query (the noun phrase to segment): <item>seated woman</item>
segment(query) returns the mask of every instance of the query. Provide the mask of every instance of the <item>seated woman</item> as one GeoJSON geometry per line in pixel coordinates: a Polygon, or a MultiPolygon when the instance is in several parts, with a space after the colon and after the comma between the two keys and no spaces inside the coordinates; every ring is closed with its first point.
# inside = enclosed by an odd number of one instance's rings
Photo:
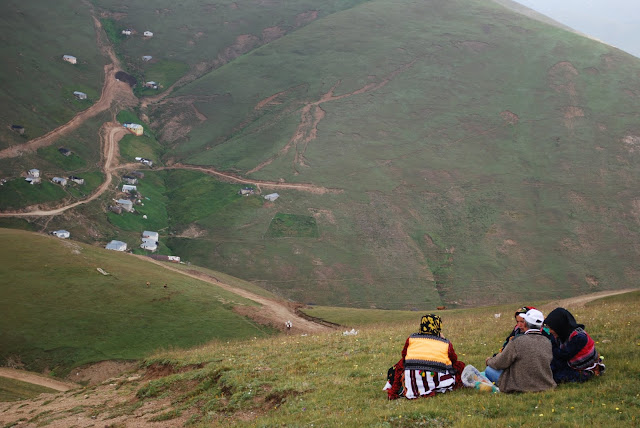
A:
{"type": "MultiPolygon", "coordinates": [[[[502,352],[509,342],[517,336],[522,334],[526,331],[525,322],[522,316],[532,309],[536,309],[532,306],[524,306],[519,309],[515,311],[514,317],[516,322],[516,324],[510,334],[506,338],[503,344],[498,353],[493,354],[493,357],[502,352]]],[[[487,366],[484,373],[487,378],[493,382],[496,383],[502,371],[489,366],[487,366]]],[[[485,360],[488,361],[491,357],[490,357],[485,360]]]]}
{"type": "Polygon", "coordinates": [[[557,383],[564,382],[583,382],[601,374],[606,369],[592,339],[584,330],[584,325],[577,323],[573,315],[567,310],[563,308],[556,308],[545,318],[544,323],[549,329],[552,336],[553,358],[551,365],[554,379],[557,383]]]}
{"type": "Polygon", "coordinates": [[[394,367],[392,387],[388,389],[388,396],[390,400],[396,399],[403,395],[408,399],[434,396],[436,392],[444,393],[462,385],[460,377],[465,364],[458,360],[452,344],[446,339],[441,336],[441,318],[434,314],[429,314],[422,317],[419,332],[411,334],[405,343],[400,361],[394,367]]]}

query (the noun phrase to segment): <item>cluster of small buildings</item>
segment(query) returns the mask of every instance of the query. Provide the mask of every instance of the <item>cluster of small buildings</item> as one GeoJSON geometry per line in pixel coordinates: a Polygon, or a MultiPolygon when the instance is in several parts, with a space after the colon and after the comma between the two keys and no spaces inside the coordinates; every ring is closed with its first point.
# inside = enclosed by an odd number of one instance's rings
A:
{"type": "MultiPolygon", "coordinates": [[[[84,185],[84,179],[80,177],[74,176],[72,175],[67,178],[55,176],[50,180],[54,183],[62,186],[66,186],[69,181],[73,182],[79,185],[84,185]]],[[[42,178],[40,170],[35,168],[29,170],[24,180],[28,182],[33,185],[34,184],[40,183],[42,178]]]]}
{"type": "Polygon", "coordinates": [[[117,214],[121,214],[122,211],[129,212],[134,212],[135,201],[139,201],[138,199],[139,195],[136,184],[138,183],[138,180],[144,178],[144,173],[139,171],[133,171],[122,177],[123,184],[121,188],[122,192],[129,195],[118,199],[114,199],[115,205],[109,206],[108,210],[117,214]]]}

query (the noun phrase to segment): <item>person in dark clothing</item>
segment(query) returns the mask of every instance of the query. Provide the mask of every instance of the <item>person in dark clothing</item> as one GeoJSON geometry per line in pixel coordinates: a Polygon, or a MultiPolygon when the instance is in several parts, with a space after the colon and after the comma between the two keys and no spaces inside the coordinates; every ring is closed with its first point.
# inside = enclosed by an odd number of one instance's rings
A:
{"type": "Polygon", "coordinates": [[[544,323],[550,329],[553,353],[553,359],[551,363],[554,379],[557,383],[566,382],[583,382],[603,373],[605,369],[602,359],[595,347],[595,343],[584,329],[585,325],[577,323],[573,315],[564,308],[556,308],[545,318],[544,323]]]}

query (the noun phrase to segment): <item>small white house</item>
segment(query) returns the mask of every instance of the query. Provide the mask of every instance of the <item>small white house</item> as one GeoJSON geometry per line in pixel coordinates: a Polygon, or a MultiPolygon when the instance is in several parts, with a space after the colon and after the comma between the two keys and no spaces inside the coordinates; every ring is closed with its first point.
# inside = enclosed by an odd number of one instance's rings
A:
{"type": "Polygon", "coordinates": [[[80,177],[75,176],[71,176],[67,178],[69,179],[69,180],[79,185],[83,185],[84,183],[84,179],[80,177]]]}
{"type": "Polygon", "coordinates": [[[152,252],[157,250],[157,241],[156,241],[149,239],[142,239],[142,243],[140,246],[140,248],[147,250],[152,252]]]}
{"type": "Polygon", "coordinates": [[[69,55],[63,55],[63,60],[72,64],[76,64],[77,63],[77,59],[75,56],[69,55]]]}
{"type": "Polygon", "coordinates": [[[131,212],[135,211],[134,210],[132,201],[125,199],[118,199],[117,201],[116,199],[116,204],[126,211],[131,212]]]}
{"type": "Polygon", "coordinates": [[[67,179],[62,177],[53,177],[52,180],[53,183],[63,185],[61,186],[66,186],[67,184],[67,179]]]}
{"type": "Polygon", "coordinates": [[[274,201],[279,198],[279,194],[277,193],[273,193],[271,194],[265,195],[264,198],[265,199],[269,201],[274,201]]]}
{"type": "Polygon", "coordinates": [[[143,61],[148,61],[152,60],[153,57],[149,55],[145,55],[141,57],[143,61]]]}
{"type": "Polygon", "coordinates": [[[153,32],[146,30],[148,31],[144,31],[143,34],[144,37],[153,37],[153,32]]]}
{"type": "Polygon", "coordinates": [[[127,249],[127,244],[124,242],[115,240],[111,240],[105,247],[105,249],[117,251],[126,251],[127,249]]]}
{"type": "Polygon", "coordinates": [[[157,82],[153,81],[147,81],[149,82],[145,82],[143,86],[146,88],[156,89],[156,91],[159,87],[157,82]]]}
{"type": "Polygon", "coordinates": [[[59,238],[66,239],[70,237],[70,232],[65,230],[58,230],[51,232],[51,234],[59,238]]]}
{"type": "Polygon", "coordinates": [[[128,36],[130,36],[132,34],[132,30],[130,29],[123,29],[121,33],[122,34],[128,36]]]}
{"type": "Polygon", "coordinates": [[[157,241],[159,240],[159,236],[158,232],[152,231],[143,231],[142,233],[142,237],[143,239],[147,239],[155,241],[157,241]]]}
{"type": "Polygon", "coordinates": [[[153,162],[150,160],[145,158],[141,158],[139,162],[148,166],[151,167],[153,166],[153,162]]]}
{"type": "Polygon", "coordinates": [[[37,169],[32,169],[28,171],[28,175],[34,178],[39,178],[40,176],[40,171],[37,169]]]}
{"type": "Polygon", "coordinates": [[[74,91],[73,93],[75,97],[79,100],[83,100],[87,99],[87,94],[79,91],[74,91]]]}
{"type": "Polygon", "coordinates": [[[137,186],[133,185],[124,184],[122,187],[122,192],[137,192],[137,186]]]}

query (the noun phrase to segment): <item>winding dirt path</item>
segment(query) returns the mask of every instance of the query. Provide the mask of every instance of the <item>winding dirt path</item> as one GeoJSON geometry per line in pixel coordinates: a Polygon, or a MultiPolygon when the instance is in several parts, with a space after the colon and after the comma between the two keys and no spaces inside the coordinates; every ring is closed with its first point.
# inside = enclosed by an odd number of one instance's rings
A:
{"type": "Polygon", "coordinates": [[[173,267],[165,263],[150,258],[145,256],[137,255],[135,257],[145,261],[150,262],[169,270],[200,280],[207,282],[230,292],[258,303],[262,305],[259,314],[255,314],[255,310],[243,311],[242,315],[247,316],[262,324],[270,325],[284,331],[284,324],[287,320],[291,320],[293,325],[291,332],[298,334],[313,334],[335,330],[330,327],[310,321],[297,315],[293,305],[290,307],[281,301],[270,299],[256,294],[249,291],[226,284],[204,273],[193,271],[187,271],[173,267]]]}
{"type": "Polygon", "coordinates": [[[181,164],[178,163],[171,166],[160,167],[155,169],[161,170],[172,169],[182,169],[198,171],[213,175],[231,181],[244,184],[253,185],[257,187],[291,189],[305,191],[317,194],[336,193],[343,193],[342,189],[324,187],[306,183],[287,183],[271,181],[254,180],[241,177],[228,173],[221,172],[211,167],[206,167],[181,164]]]}
{"type": "Polygon", "coordinates": [[[18,380],[24,382],[38,385],[58,391],[66,391],[80,387],[80,385],[51,378],[36,373],[15,369],[3,367],[0,367],[0,377],[18,380]]]}

